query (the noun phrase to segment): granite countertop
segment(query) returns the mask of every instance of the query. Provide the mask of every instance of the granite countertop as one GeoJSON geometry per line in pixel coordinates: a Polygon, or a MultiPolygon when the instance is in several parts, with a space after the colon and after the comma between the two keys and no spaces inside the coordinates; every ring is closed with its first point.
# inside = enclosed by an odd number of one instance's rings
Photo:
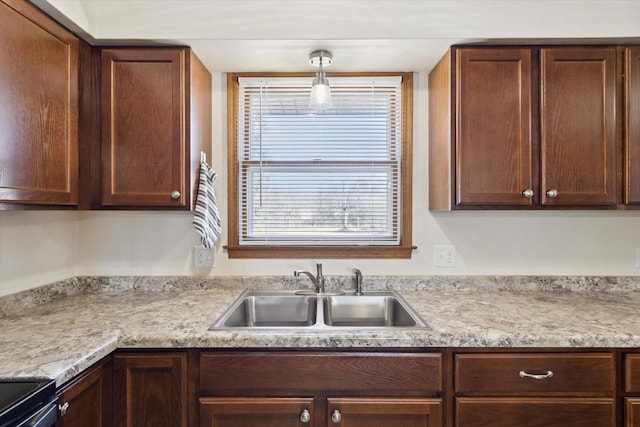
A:
{"type": "MultiPolygon", "coordinates": [[[[538,280],[519,285],[492,280],[489,287],[481,280],[478,286],[434,280],[397,280],[381,279],[369,289],[396,288],[404,299],[416,310],[430,327],[424,329],[388,331],[360,330],[312,330],[261,331],[207,330],[211,325],[245,288],[261,288],[255,280],[237,279],[181,287],[174,282],[147,280],[86,278],[82,281],[60,285],[53,291],[28,292],[11,300],[14,310],[6,310],[7,299],[0,321],[0,377],[39,376],[54,378],[61,385],[117,348],[212,348],[301,347],[305,348],[376,347],[640,347],[640,319],[637,315],[640,299],[640,278],[628,278],[612,282],[573,280],[571,287],[564,282],[538,280]],[[60,286],[75,288],[74,292],[60,292],[60,286]],[[23,298],[39,300],[25,304],[23,298]]],[[[287,287],[300,287],[298,282],[280,281],[287,287]]]]}

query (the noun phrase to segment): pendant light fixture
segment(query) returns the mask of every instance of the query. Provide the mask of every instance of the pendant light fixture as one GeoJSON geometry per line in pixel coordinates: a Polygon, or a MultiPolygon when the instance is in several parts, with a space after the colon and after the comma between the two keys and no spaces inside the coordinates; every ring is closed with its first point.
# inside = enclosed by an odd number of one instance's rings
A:
{"type": "Polygon", "coordinates": [[[311,65],[319,68],[313,81],[309,103],[309,108],[315,110],[325,110],[331,108],[332,106],[331,94],[328,79],[327,79],[323,70],[323,66],[328,66],[332,64],[332,55],[330,52],[322,50],[312,52],[309,56],[309,61],[311,65]]]}

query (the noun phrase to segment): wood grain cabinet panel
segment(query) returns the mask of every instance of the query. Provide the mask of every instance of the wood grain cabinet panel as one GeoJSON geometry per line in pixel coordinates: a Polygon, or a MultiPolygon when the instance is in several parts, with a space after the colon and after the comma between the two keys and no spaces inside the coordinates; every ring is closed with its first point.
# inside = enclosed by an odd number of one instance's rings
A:
{"type": "Polygon", "coordinates": [[[0,26],[2,33],[0,40],[0,135],[0,210],[7,203],[50,205],[76,205],[78,201],[78,39],[61,26],[27,2],[18,0],[1,0],[0,5],[0,26]]]}
{"type": "MultiPolygon", "coordinates": [[[[616,112],[618,84],[616,48],[599,46],[579,47],[523,47],[503,46],[481,47],[453,46],[429,74],[429,210],[535,208],[558,207],[609,208],[618,204],[618,117],[616,112]]],[[[636,153],[634,144],[628,145],[631,159],[636,153]]],[[[633,167],[629,167],[631,184],[635,178],[633,167]]]]}
{"type": "Polygon", "coordinates": [[[624,388],[626,392],[635,393],[640,393],[640,354],[626,354],[624,361],[624,388]]]}
{"type": "Polygon", "coordinates": [[[413,398],[328,398],[327,425],[338,425],[342,427],[369,427],[373,426],[386,427],[443,427],[442,416],[442,403],[440,399],[413,398]]]}
{"type": "Polygon", "coordinates": [[[200,427],[251,427],[255,426],[268,427],[280,427],[284,426],[299,427],[312,427],[316,425],[314,421],[314,413],[313,398],[200,398],[200,427]]]}
{"type": "Polygon", "coordinates": [[[617,169],[616,150],[616,48],[580,47],[543,48],[540,53],[541,87],[540,124],[542,205],[615,205],[617,169]]]}
{"type": "Polygon", "coordinates": [[[636,427],[640,426],[640,398],[625,398],[625,418],[624,427],[636,427]]]}
{"type": "Polygon", "coordinates": [[[115,48],[102,50],[102,206],[160,207],[190,210],[194,199],[196,176],[199,167],[200,151],[211,154],[211,76],[189,48],[115,48]]]}
{"type": "Polygon", "coordinates": [[[625,48],[625,61],[626,65],[625,76],[625,162],[625,203],[632,205],[640,205],[640,46],[625,48]]]}
{"type": "Polygon", "coordinates": [[[577,398],[573,399],[553,398],[456,398],[456,427],[585,427],[616,427],[614,399],[600,398],[577,398]]]}
{"type": "Polygon", "coordinates": [[[115,427],[188,427],[187,378],[187,356],[183,353],[168,353],[146,354],[115,354],[113,364],[114,374],[113,378],[114,396],[113,421],[115,427]]]}
{"type": "Polygon", "coordinates": [[[112,361],[108,359],[82,374],[68,385],[63,387],[58,393],[61,410],[56,427],[112,427],[112,361]]]}
{"type": "Polygon", "coordinates": [[[441,427],[443,423],[442,395],[442,355],[437,353],[379,352],[296,352],[288,351],[266,352],[249,351],[227,352],[206,351],[200,354],[200,427],[306,426],[387,427],[441,427]]]}
{"type": "Polygon", "coordinates": [[[531,124],[531,51],[526,49],[462,49],[457,51],[456,120],[456,204],[461,205],[485,205],[489,204],[512,205],[532,205],[532,198],[523,197],[523,191],[533,190],[531,124]]]}
{"type": "Polygon", "coordinates": [[[455,390],[457,394],[466,393],[505,395],[521,395],[527,393],[551,393],[600,395],[614,392],[615,376],[615,365],[613,355],[608,353],[570,354],[513,354],[459,354],[455,356],[455,390]]]}
{"type": "Polygon", "coordinates": [[[300,353],[286,352],[280,353],[250,352],[241,354],[233,353],[202,353],[200,361],[200,387],[202,393],[221,393],[229,390],[250,392],[258,388],[262,391],[271,391],[284,390],[291,392],[314,390],[359,391],[390,393],[430,393],[442,391],[442,363],[440,354],[400,353],[300,353]]]}

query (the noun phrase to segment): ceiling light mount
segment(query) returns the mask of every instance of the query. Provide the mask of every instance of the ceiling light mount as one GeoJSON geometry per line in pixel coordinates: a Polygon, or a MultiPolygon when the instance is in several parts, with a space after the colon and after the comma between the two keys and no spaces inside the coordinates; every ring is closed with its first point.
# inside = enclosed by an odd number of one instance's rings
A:
{"type": "Polygon", "coordinates": [[[318,50],[313,52],[309,56],[309,62],[312,66],[317,67],[325,67],[331,65],[333,61],[333,57],[331,52],[323,50],[318,50]]]}
{"type": "Polygon", "coordinates": [[[314,80],[313,79],[309,105],[309,109],[320,111],[332,108],[332,103],[329,82],[323,70],[323,66],[327,66],[332,64],[333,60],[332,54],[330,52],[323,50],[313,51],[309,56],[309,61],[312,66],[319,67],[314,80]]]}

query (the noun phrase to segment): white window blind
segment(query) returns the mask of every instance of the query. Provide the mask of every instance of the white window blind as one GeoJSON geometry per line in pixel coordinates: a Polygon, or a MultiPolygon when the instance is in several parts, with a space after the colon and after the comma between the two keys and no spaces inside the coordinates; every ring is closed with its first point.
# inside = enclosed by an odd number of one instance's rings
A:
{"type": "Polygon", "coordinates": [[[311,78],[239,78],[239,104],[237,136],[238,172],[239,244],[255,245],[398,245],[400,240],[402,124],[401,119],[401,77],[330,77],[333,108],[322,112],[314,112],[308,108],[311,78]]]}

